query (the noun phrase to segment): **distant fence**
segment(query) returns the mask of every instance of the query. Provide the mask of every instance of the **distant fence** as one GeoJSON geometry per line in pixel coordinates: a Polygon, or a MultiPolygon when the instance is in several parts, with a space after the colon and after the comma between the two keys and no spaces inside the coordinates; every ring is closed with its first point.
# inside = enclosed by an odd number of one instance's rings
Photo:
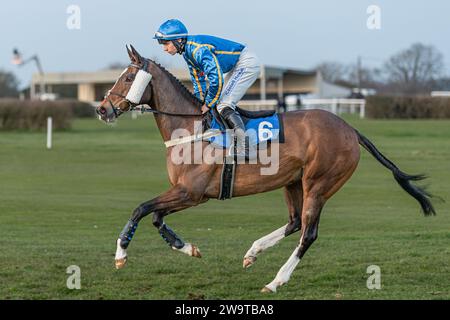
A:
{"type": "Polygon", "coordinates": [[[276,110],[277,106],[277,100],[273,99],[269,100],[243,100],[239,101],[238,105],[242,108],[248,110],[256,111],[263,110],[276,110]]]}
{"type": "Polygon", "coordinates": [[[365,117],[365,107],[366,103],[365,99],[302,99],[302,109],[321,109],[329,111],[335,114],[348,113],[353,114],[358,113],[361,119],[365,117]]]}
{"type": "MultiPolygon", "coordinates": [[[[335,114],[348,113],[354,114],[355,113],[359,114],[360,118],[365,118],[365,107],[366,103],[365,99],[303,99],[301,106],[287,104],[287,110],[310,109],[320,109],[329,111],[335,114]]],[[[277,100],[274,99],[270,100],[243,100],[239,102],[239,106],[248,110],[267,110],[269,109],[276,110],[278,104],[277,100]]]]}

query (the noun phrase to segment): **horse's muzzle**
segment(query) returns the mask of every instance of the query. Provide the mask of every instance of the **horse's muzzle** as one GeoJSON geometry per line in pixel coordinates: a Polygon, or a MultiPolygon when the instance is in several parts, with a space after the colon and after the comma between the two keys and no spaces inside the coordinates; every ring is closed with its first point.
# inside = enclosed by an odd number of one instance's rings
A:
{"type": "Polygon", "coordinates": [[[106,107],[102,106],[96,108],[96,113],[98,116],[99,120],[109,123],[113,122],[115,117],[113,112],[109,113],[106,107]]]}
{"type": "Polygon", "coordinates": [[[103,116],[106,115],[107,111],[105,107],[101,106],[97,108],[96,107],[96,112],[99,116],[103,116]]]}

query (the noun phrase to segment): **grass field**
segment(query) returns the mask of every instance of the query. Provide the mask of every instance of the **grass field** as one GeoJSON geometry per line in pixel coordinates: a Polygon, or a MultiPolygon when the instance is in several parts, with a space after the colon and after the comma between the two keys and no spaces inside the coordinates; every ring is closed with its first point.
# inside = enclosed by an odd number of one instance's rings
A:
{"type": "MultiPolygon", "coordinates": [[[[264,295],[258,291],[272,279],[291,253],[299,239],[298,233],[282,241],[279,245],[264,252],[251,269],[242,269],[242,258],[252,242],[286,223],[287,211],[281,190],[223,202],[212,200],[205,204],[167,217],[166,221],[182,238],[199,246],[203,259],[195,259],[169,249],[147,217],[142,221],[129,248],[129,262],[126,268],[118,271],[114,269],[115,241],[134,208],[140,203],[156,196],[168,188],[163,144],[152,118],[146,116],[133,120],[125,117],[113,128],[93,119],[75,121],[72,130],[54,133],[54,149],[45,150],[45,134],[41,132],[0,132],[0,299],[189,299],[195,297],[209,299],[450,299],[450,211],[447,204],[434,201],[438,216],[424,218],[417,202],[398,186],[390,173],[364,150],[359,167],[351,179],[327,204],[322,214],[318,238],[296,269],[288,284],[280,288],[276,294],[264,295]],[[81,269],[81,290],[69,290],[66,286],[66,267],[77,264],[81,269]],[[368,265],[378,265],[381,269],[382,290],[369,290],[366,286],[368,265]]],[[[350,123],[370,139],[381,151],[405,172],[430,174],[429,190],[450,202],[450,121],[378,121],[347,118],[350,123]]]]}

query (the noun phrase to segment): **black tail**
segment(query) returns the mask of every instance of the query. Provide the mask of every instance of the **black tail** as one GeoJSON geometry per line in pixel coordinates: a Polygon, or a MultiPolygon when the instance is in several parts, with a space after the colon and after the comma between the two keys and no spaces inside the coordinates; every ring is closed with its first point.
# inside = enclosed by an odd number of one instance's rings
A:
{"type": "Polygon", "coordinates": [[[432,195],[428,193],[423,189],[410,183],[413,181],[417,181],[425,179],[427,177],[424,175],[409,175],[403,172],[393,163],[382,154],[377,149],[370,141],[356,130],[355,130],[358,136],[359,143],[368,151],[382,164],[387,168],[392,171],[393,175],[395,179],[404,190],[417,200],[420,204],[425,215],[427,216],[436,214],[435,210],[430,200],[432,195]]]}

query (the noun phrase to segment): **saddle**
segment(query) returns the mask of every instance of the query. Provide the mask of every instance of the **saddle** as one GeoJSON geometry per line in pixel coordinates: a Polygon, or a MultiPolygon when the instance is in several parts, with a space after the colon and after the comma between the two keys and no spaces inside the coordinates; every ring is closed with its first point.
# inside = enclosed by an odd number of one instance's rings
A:
{"type": "Polygon", "coordinates": [[[269,110],[251,111],[247,110],[236,107],[236,109],[243,118],[253,119],[267,117],[274,115],[277,112],[274,110],[269,110]]]}
{"type": "MultiPolygon", "coordinates": [[[[236,106],[236,110],[240,114],[242,119],[245,125],[249,119],[256,119],[265,117],[269,117],[275,114],[277,110],[264,110],[254,111],[246,110],[236,106]]],[[[209,112],[206,113],[203,118],[203,132],[205,132],[211,128],[212,117],[213,115],[217,122],[221,123],[224,128],[229,128],[228,124],[222,118],[215,107],[212,114],[209,112]]]]}

